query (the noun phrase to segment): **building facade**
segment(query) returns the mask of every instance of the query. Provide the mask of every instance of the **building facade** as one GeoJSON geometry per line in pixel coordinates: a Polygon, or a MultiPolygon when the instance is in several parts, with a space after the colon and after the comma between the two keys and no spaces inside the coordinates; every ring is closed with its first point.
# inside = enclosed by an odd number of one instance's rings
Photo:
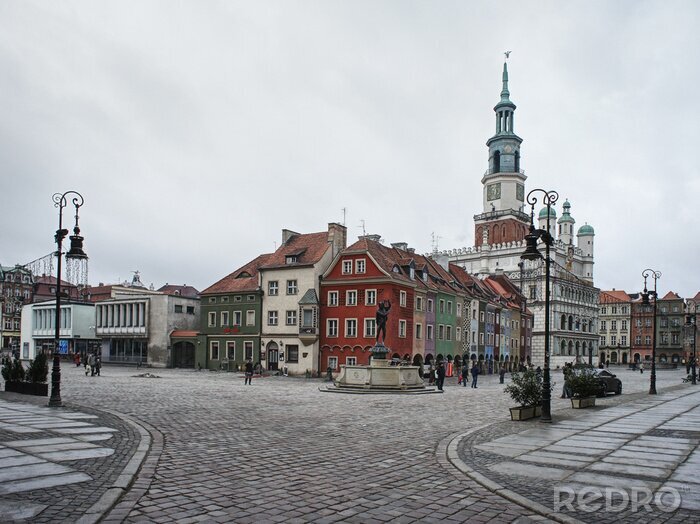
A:
{"type": "Polygon", "coordinates": [[[599,321],[598,330],[600,338],[599,352],[599,362],[625,365],[634,361],[634,356],[632,352],[632,299],[626,292],[614,289],[609,291],[601,291],[599,299],[599,321]]]}
{"type": "Polygon", "coordinates": [[[22,266],[17,265],[13,266],[0,266],[0,351],[4,354],[20,357],[21,319],[23,306],[33,301],[33,288],[34,280],[30,271],[22,266]]]}
{"type": "MultiPolygon", "coordinates": [[[[214,370],[224,369],[231,370],[242,369],[247,359],[256,364],[261,364],[261,351],[262,307],[263,291],[260,285],[259,268],[270,259],[271,254],[265,254],[258,257],[205,289],[201,294],[201,316],[199,337],[195,342],[189,341],[192,347],[196,347],[196,365],[214,370]]],[[[186,345],[188,341],[183,339],[177,342],[186,345]]],[[[184,345],[183,352],[191,347],[184,345]]],[[[190,367],[181,364],[177,367],[190,367]]],[[[193,360],[192,367],[196,366],[193,360]]]]}
{"type": "Polygon", "coordinates": [[[261,286],[264,296],[262,307],[261,365],[269,371],[279,371],[289,374],[319,374],[320,356],[321,308],[319,280],[337,255],[346,247],[346,228],[340,224],[330,223],[326,232],[301,234],[285,229],[282,233],[282,244],[259,269],[261,286]]]}
{"type": "MultiPolygon", "coordinates": [[[[82,357],[98,348],[100,343],[95,334],[95,305],[87,302],[74,302],[61,300],[59,354],[65,359],[77,353],[82,357]]],[[[21,336],[21,359],[34,359],[38,353],[43,352],[49,354],[53,353],[55,344],[55,325],[56,308],[55,301],[44,301],[46,302],[28,304],[22,307],[21,336]]]]}
{"type": "Polygon", "coordinates": [[[96,337],[101,340],[101,357],[103,363],[142,364],[157,367],[171,367],[173,363],[173,354],[170,337],[174,331],[183,330],[195,331],[199,329],[200,299],[173,295],[147,290],[131,290],[123,294],[119,290],[113,292],[114,297],[96,302],[94,323],[96,337]]]}

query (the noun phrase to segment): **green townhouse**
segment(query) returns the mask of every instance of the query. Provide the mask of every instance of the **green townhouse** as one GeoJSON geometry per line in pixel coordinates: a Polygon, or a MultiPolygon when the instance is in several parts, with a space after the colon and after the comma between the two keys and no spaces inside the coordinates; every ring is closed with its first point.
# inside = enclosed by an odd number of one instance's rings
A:
{"type": "Polygon", "coordinates": [[[198,366],[212,370],[223,370],[234,371],[243,369],[245,362],[249,359],[255,364],[260,363],[261,318],[263,293],[259,281],[259,268],[269,260],[271,254],[265,254],[258,257],[210,286],[201,292],[201,322],[196,351],[196,361],[198,366]]]}
{"type": "Polygon", "coordinates": [[[454,277],[447,270],[447,257],[427,258],[425,260],[429,267],[429,276],[435,295],[435,352],[438,359],[442,356],[449,362],[453,362],[455,358],[461,355],[460,343],[461,335],[461,322],[458,318],[458,306],[460,319],[463,290],[455,281],[454,277]]]}

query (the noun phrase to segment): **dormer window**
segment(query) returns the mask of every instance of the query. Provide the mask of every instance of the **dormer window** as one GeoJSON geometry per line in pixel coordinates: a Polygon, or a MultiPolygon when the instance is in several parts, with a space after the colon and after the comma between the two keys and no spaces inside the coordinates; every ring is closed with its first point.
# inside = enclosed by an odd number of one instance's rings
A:
{"type": "Polygon", "coordinates": [[[425,270],[423,270],[422,273],[422,278],[424,282],[427,282],[428,276],[428,272],[425,270]]]}
{"type": "Polygon", "coordinates": [[[287,255],[285,259],[285,263],[288,264],[293,264],[298,262],[298,256],[296,255],[287,255]]]}
{"type": "Polygon", "coordinates": [[[353,263],[352,260],[344,260],[342,264],[342,273],[345,274],[352,274],[353,263]]]}
{"type": "Polygon", "coordinates": [[[410,278],[413,279],[415,278],[415,271],[413,267],[410,267],[409,271],[410,275],[410,278]]]}

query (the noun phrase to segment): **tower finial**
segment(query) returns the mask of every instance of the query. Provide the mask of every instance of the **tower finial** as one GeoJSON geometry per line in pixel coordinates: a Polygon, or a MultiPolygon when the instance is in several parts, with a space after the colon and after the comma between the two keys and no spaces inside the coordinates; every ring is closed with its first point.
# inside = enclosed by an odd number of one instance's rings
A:
{"type": "Polygon", "coordinates": [[[504,53],[506,61],[508,60],[509,56],[512,51],[505,51],[504,53]]]}
{"type": "MultiPolygon", "coordinates": [[[[501,101],[509,101],[508,78],[507,61],[504,62],[502,78],[503,85],[501,95],[501,101]]],[[[507,60],[510,50],[504,54],[506,54],[506,60],[507,60]]]]}

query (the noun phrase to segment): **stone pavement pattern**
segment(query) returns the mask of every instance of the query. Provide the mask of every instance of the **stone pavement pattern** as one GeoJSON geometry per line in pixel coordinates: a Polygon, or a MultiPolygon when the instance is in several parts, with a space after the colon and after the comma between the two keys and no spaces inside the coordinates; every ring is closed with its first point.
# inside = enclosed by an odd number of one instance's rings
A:
{"type": "MultiPolygon", "coordinates": [[[[105,518],[105,522],[363,522],[524,522],[541,519],[531,511],[492,493],[439,459],[439,444],[468,429],[493,422],[507,421],[510,401],[495,376],[481,377],[478,389],[455,387],[456,379],[448,379],[445,394],[413,397],[333,395],[319,392],[320,381],[286,378],[255,379],[252,386],[244,386],[241,375],[183,370],[150,370],[162,378],[140,378],[134,369],[104,367],[102,377],[85,377],[73,366],[63,366],[62,397],[69,408],[110,418],[108,411],[125,414],[141,423],[151,434],[154,444],[141,474],[123,500],[105,518]]],[[[648,377],[622,370],[625,393],[648,388],[648,377]]],[[[680,382],[681,372],[659,373],[659,388],[680,382]]],[[[24,494],[24,500],[41,504],[41,493],[24,494]]],[[[131,429],[128,424],[104,424],[119,429],[114,438],[131,429]]],[[[133,450],[139,438],[132,430],[127,438],[133,450]]],[[[614,405],[625,399],[625,395],[599,402],[614,405]]],[[[565,408],[568,401],[554,399],[554,409],[565,408]]],[[[120,470],[115,463],[108,474],[117,476],[120,470]]],[[[63,490],[80,490],[77,483],[63,490]]]]}
{"type": "MultiPolygon", "coordinates": [[[[555,508],[555,490],[559,501],[574,498],[573,509],[559,503],[566,514],[585,522],[638,522],[640,518],[660,522],[690,522],[698,520],[695,514],[700,508],[700,477],[696,474],[700,463],[700,390],[682,388],[602,410],[582,410],[574,417],[556,418],[552,424],[528,423],[519,432],[513,424],[496,424],[459,439],[457,453],[463,463],[502,487],[524,496],[548,508],[555,508]],[[651,503],[652,512],[632,511],[633,505],[624,503],[622,497],[632,494],[633,489],[638,490],[637,500],[643,500],[645,490],[651,493],[664,492],[669,488],[677,490],[680,496],[680,509],[668,514],[651,503]],[[587,512],[574,497],[584,488],[594,488],[604,494],[606,487],[622,490],[612,501],[612,505],[626,509],[614,512],[587,512]]],[[[666,497],[664,507],[671,507],[673,501],[666,497]]]]}
{"type": "Polygon", "coordinates": [[[133,428],[128,427],[120,418],[103,413],[97,414],[65,409],[58,410],[46,407],[46,398],[39,402],[36,397],[13,395],[6,397],[20,400],[11,402],[0,398],[0,521],[27,519],[37,522],[78,521],[123,469],[135,443],[133,428]]]}

